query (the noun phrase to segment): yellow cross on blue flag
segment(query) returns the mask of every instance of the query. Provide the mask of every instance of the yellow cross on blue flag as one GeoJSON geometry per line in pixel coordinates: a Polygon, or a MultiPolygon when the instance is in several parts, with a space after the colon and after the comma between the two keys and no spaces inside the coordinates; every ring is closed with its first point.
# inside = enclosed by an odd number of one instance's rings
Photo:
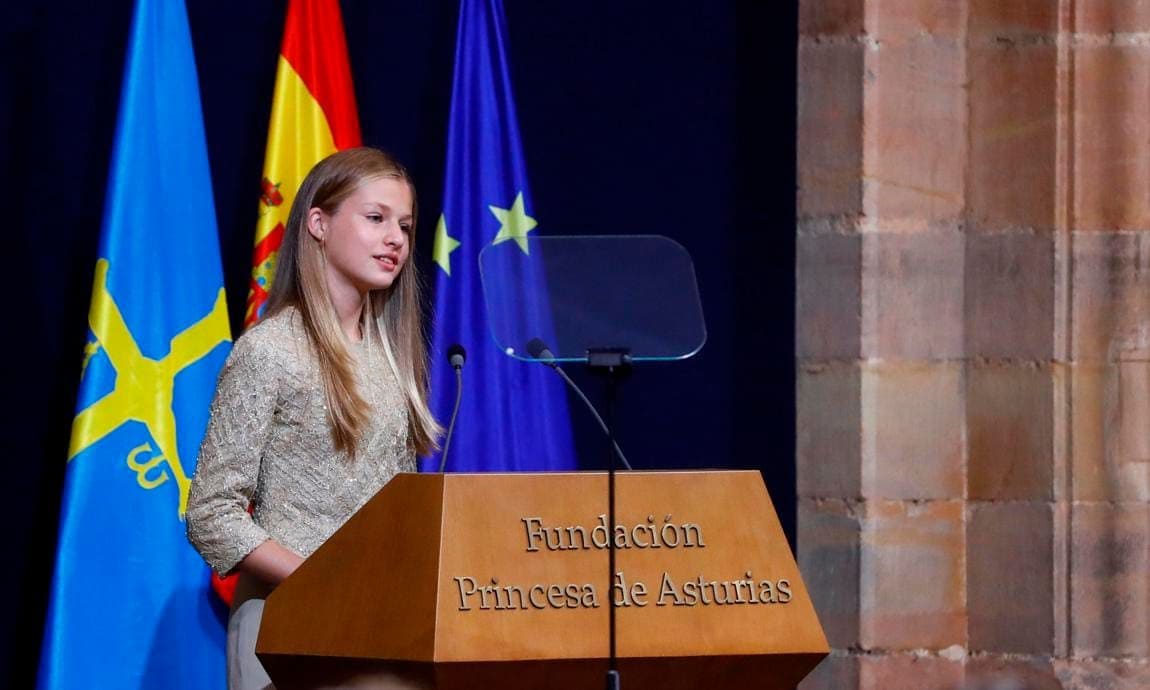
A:
{"type": "MultiPolygon", "coordinates": [[[[437,223],[433,260],[437,263],[432,351],[432,403],[437,419],[448,420],[455,400],[455,378],[444,353],[455,342],[467,348],[466,382],[446,468],[455,471],[541,470],[575,469],[576,464],[565,394],[561,380],[541,365],[514,360],[500,351],[489,331],[478,261],[479,251],[491,243],[513,242],[528,253],[528,239],[539,225],[529,190],[504,44],[507,33],[501,0],[462,0],[458,27],[453,87],[449,120],[443,212],[437,223]]],[[[520,289],[544,294],[541,284],[522,284],[520,289]]],[[[423,469],[438,468],[438,458],[424,461],[423,469]]]]}
{"type": "Polygon", "coordinates": [[[103,688],[211,689],[225,686],[223,613],[209,597],[206,566],[187,541],[182,517],[217,375],[231,345],[194,54],[183,0],[137,0],[130,34],[88,323],[89,328],[64,482],[56,562],[42,647],[38,685],[42,689],[103,688]]]}

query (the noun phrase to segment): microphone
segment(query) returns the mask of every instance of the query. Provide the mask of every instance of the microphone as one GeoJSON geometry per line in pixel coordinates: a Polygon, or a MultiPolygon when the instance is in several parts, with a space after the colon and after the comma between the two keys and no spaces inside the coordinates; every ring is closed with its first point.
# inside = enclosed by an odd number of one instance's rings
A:
{"type": "Polygon", "coordinates": [[[466,358],[466,350],[461,344],[455,343],[450,346],[446,352],[449,365],[454,369],[456,376],[457,394],[444,445],[444,449],[440,459],[439,473],[444,473],[451,440],[462,397],[462,371],[466,358]]]}
{"type": "Polygon", "coordinates": [[[537,337],[532,339],[525,345],[529,355],[534,359],[538,360],[542,363],[553,368],[558,368],[558,364],[554,360],[554,355],[549,349],[544,341],[537,337]]]}
{"type": "Polygon", "coordinates": [[[455,370],[461,370],[466,360],[466,350],[461,344],[455,343],[448,348],[447,353],[448,362],[455,370]]]}
{"type": "MultiPolygon", "coordinates": [[[[590,411],[604,433],[611,435],[604,421],[594,406],[578,386],[559,365],[554,355],[543,340],[537,337],[531,339],[526,346],[528,354],[537,361],[553,369],[578,396],[590,411]]],[[[633,469],[616,441],[612,441],[615,453],[627,471],[633,469]]]]}

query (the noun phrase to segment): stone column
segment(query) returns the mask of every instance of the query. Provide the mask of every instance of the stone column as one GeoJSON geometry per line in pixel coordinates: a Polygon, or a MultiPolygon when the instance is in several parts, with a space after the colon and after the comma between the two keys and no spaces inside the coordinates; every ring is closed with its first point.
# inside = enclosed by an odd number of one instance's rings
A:
{"type": "Polygon", "coordinates": [[[1068,687],[1150,688],[1150,470],[1150,2],[1139,0],[1078,1],[1069,21],[1071,59],[1066,61],[1071,93],[1067,108],[1070,176],[1064,194],[1068,208],[1063,262],[1066,288],[1064,355],[1068,466],[1064,496],[1070,507],[1066,636],[1068,651],[1054,663],[1068,687]]]}
{"type": "Polygon", "coordinates": [[[799,558],[835,653],[803,688],[972,689],[1010,677],[1036,688],[1150,688],[1150,265],[1150,0],[1000,2],[996,0],[800,0],[797,288],[799,558]]]}

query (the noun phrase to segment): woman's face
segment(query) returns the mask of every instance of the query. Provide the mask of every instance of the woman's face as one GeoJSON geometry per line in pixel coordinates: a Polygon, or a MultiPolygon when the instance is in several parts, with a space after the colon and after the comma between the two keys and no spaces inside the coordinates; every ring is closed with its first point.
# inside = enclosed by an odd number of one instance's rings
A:
{"type": "Polygon", "coordinates": [[[309,215],[308,231],[325,245],[327,284],[337,293],[346,293],[353,289],[361,295],[371,290],[390,288],[409,258],[413,217],[412,196],[408,181],[383,177],[365,181],[329,215],[316,208],[309,215]]]}

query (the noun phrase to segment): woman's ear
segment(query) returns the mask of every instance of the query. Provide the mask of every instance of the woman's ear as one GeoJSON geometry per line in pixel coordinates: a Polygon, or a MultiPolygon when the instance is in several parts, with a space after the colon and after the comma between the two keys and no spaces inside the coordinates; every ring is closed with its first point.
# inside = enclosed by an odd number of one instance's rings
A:
{"type": "Polygon", "coordinates": [[[306,224],[309,234],[318,241],[323,242],[325,238],[326,228],[325,213],[319,208],[311,208],[307,213],[306,220],[306,224]]]}

